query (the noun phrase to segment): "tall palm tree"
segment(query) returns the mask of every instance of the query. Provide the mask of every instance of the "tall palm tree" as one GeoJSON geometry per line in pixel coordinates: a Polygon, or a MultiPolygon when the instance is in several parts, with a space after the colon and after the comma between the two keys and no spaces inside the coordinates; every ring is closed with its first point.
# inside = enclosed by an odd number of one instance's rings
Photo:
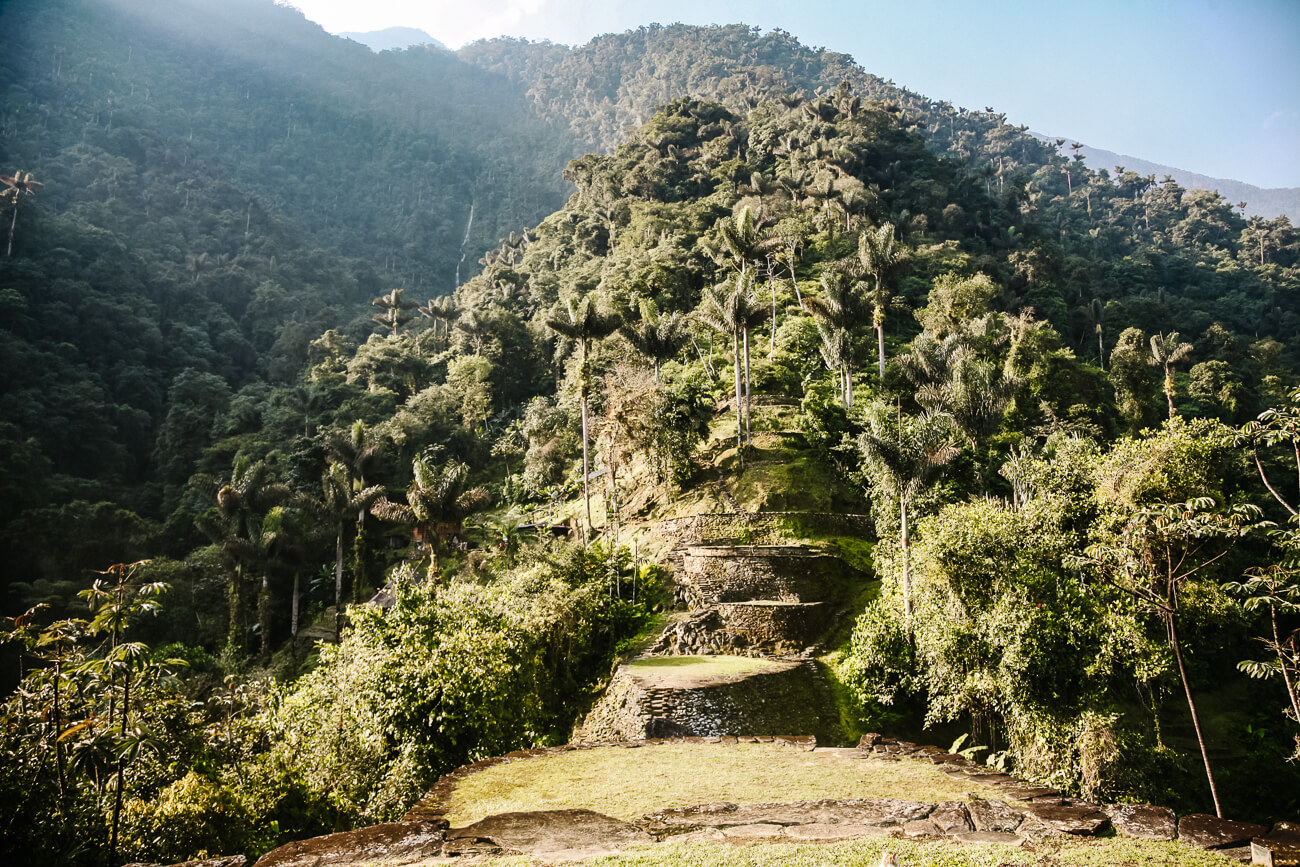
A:
{"type": "Polygon", "coordinates": [[[1176,385],[1173,368],[1187,359],[1193,350],[1192,344],[1185,342],[1179,344],[1180,332],[1172,332],[1168,335],[1157,334],[1150,337],[1151,356],[1149,360],[1150,365],[1161,367],[1164,373],[1164,392],[1167,399],[1169,416],[1172,420],[1176,413],[1175,405],[1176,385]]]}
{"type": "MultiPolygon", "coordinates": [[[[325,433],[323,445],[330,460],[343,468],[352,494],[357,495],[368,487],[367,480],[378,472],[389,444],[386,439],[358,420],[345,430],[330,430],[325,433]]],[[[365,527],[369,504],[355,503],[356,522],[356,534],[354,538],[354,561],[353,592],[354,600],[365,579],[365,527]]]]}
{"type": "Polygon", "coordinates": [[[942,467],[958,454],[959,449],[954,437],[950,418],[940,413],[929,412],[917,417],[905,417],[900,409],[878,402],[869,406],[866,416],[866,429],[859,435],[858,446],[873,475],[898,502],[900,511],[900,540],[904,556],[903,571],[904,610],[909,636],[913,610],[908,510],[916,498],[938,474],[942,467]]]}
{"type": "Polygon", "coordinates": [[[458,310],[453,296],[449,295],[436,298],[429,298],[424,305],[416,308],[420,316],[433,321],[436,329],[438,323],[442,323],[442,333],[444,337],[450,334],[452,324],[457,318],[458,310]]]}
{"type": "Polygon", "coordinates": [[[705,292],[704,307],[697,315],[700,321],[717,332],[733,339],[733,365],[737,422],[737,442],[738,454],[743,454],[743,448],[748,440],[749,424],[749,361],[748,340],[749,330],[762,314],[753,297],[753,271],[746,269],[738,273],[734,280],[718,284],[705,292]]]}
{"type": "MultiPolygon", "coordinates": [[[[322,476],[320,497],[306,500],[309,510],[322,520],[328,522],[335,537],[335,624],[337,637],[342,625],[342,593],[345,544],[349,519],[359,514],[363,515],[383,493],[383,486],[354,487],[354,478],[346,465],[332,460],[322,476]]],[[[353,521],[352,539],[356,540],[360,525],[353,521]]],[[[354,586],[357,579],[354,575],[354,586]]]]}
{"type": "Polygon", "coordinates": [[[771,330],[769,344],[769,355],[774,354],[777,325],[777,283],[773,278],[770,260],[786,243],[785,239],[759,226],[757,218],[749,206],[744,206],[740,214],[722,218],[717,225],[718,232],[731,258],[732,267],[738,272],[748,269],[756,271],[763,263],[768,263],[767,275],[771,297],[771,330]]]}
{"type": "Polygon", "coordinates": [[[624,323],[618,331],[637,352],[652,363],[656,383],[661,382],[661,366],[663,362],[672,358],[683,348],[689,339],[684,315],[676,312],[660,315],[653,300],[641,300],[640,307],[641,320],[637,323],[624,323]]]}
{"type": "Polygon", "coordinates": [[[23,197],[34,195],[43,184],[34,180],[30,172],[17,171],[12,175],[0,175],[0,184],[4,184],[4,189],[0,191],[0,201],[8,204],[12,209],[13,213],[8,235],[7,257],[12,256],[12,247],[20,201],[23,197]]]}
{"type": "Polygon", "coordinates": [[[879,372],[882,379],[885,373],[884,327],[889,296],[887,285],[889,278],[900,270],[910,259],[908,251],[897,242],[895,235],[895,228],[892,223],[887,222],[873,230],[868,228],[859,238],[859,261],[864,272],[873,278],[874,286],[872,295],[873,315],[873,324],[877,331],[879,372]]]}
{"type": "Polygon", "coordinates": [[[222,551],[234,567],[227,590],[229,611],[228,646],[241,651],[243,644],[242,633],[247,605],[245,582],[248,572],[262,568],[273,544],[279,521],[269,519],[271,511],[293,498],[289,486],[272,481],[269,465],[241,455],[235,460],[229,481],[215,490],[215,508],[196,519],[196,524],[222,551]]]}
{"type": "Polygon", "coordinates": [[[805,298],[802,306],[815,318],[822,341],[822,355],[828,367],[839,372],[842,404],[847,410],[853,407],[852,367],[853,359],[852,331],[866,320],[868,310],[859,284],[855,284],[849,275],[838,271],[825,271],[821,278],[822,296],[805,298]]]}
{"type": "Polygon", "coordinates": [[[390,329],[390,334],[395,336],[403,325],[410,320],[411,316],[409,311],[420,306],[403,299],[403,289],[397,288],[372,300],[372,305],[380,308],[384,311],[371,317],[374,321],[390,329]]]}
{"type": "Polygon", "coordinates": [[[602,340],[617,330],[623,321],[617,313],[601,311],[593,302],[590,295],[579,301],[569,297],[562,315],[546,319],[546,325],[558,334],[576,342],[579,348],[579,374],[578,383],[581,412],[583,458],[583,489],[585,508],[586,526],[588,533],[594,532],[589,495],[589,478],[590,472],[588,398],[590,387],[590,372],[588,362],[588,353],[591,342],[602,340]]]}

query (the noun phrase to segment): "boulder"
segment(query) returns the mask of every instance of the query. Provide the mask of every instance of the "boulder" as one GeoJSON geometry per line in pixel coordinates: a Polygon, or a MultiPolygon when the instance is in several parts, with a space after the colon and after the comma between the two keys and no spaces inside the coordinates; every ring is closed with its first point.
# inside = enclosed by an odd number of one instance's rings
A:
{"type": "Polygon", "coordinates": [[[1190,844],[1206,849],[1223,849],[1248,845],[1252,838],[1263,836],[1269,830],[1266,826],[1224,819],[1208,814],[1189,814],[1180,818],[1178,825],[1179,838],[1190,844]]]}
{"type": "Polygon", "coordinates": [[[447,832],[448,844],[463,840],[489,841],[504,850],[556,860],[579,859],[619,853],[629,846],[656,842],[651,836],[633,825],[586,809],[567,809],[563,810],[507,813],[490,816],[464,828],[447,832]]]}
{"type": "MultiPolygon", "coordinates": [[[[248,860],[243,854],[234,856],[225,856],[207,859],[193,860],[165,866],[167,867],[246,867],[248,860]]],[[[138,862],[125,865],[123,867],[165,867],[160,865],[138,862]]]]}
{"type": "Polygon", "coordinates": [[[262,856],[257,862],[258,867],[323,867],[369,861],[381,862],[393,866],[416,863],[442,854],[447,824],[444,820],[387,823],[286,844],[262,856]]]}
{"type": "Polygon", "coordinates": [[[1178,832],[1176,816],[1171,809],[1147,804],[1110,804],[1105,807],[1105,811],[1110,817],[1113,825],[1122,836],[1139,839],[1160,840],[1173,840],[1178,832]]]}

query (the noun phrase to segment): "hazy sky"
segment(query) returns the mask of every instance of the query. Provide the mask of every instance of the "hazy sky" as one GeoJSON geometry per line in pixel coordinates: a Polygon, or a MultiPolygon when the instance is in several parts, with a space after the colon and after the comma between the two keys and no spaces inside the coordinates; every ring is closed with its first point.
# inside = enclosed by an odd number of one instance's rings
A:
{"type": "Polygon", "coordinates": [[[783,0],[496,0],[288,0],[330,32],[375,30],[397,25],[419,28],[453,48],[477,39],[506,35],[580,46],[598,34],[628,30],[647,23],[746,24],[789,31],[804,43],[851,54],[866,70],[928,96],[972,108],[992,107],[1035,131],[1207,175],[1244,181],[1265,187],[1300,187],[1300,0],[930,0],[807,0],[798,4],[783,0]]]}

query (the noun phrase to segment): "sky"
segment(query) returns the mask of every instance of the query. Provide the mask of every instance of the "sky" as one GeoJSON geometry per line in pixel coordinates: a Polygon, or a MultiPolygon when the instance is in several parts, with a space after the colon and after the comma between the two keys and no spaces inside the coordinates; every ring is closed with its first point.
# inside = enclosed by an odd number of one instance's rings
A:
{"type": "Polygon", "coordinates": [[[505,35],[577,46],[603,33],[626,31],[648,23],[744,24],[790,32],[803,43],[849,54],[868,71],[931,98],[979,109],[989,106],[1036,132],[1218,178],[1233,179],[1265,187],[1300,187],[1300,0],[914,0],[746,0],[359,0],[286,0],[331,33],[401,26],[420,28],[453,49],[475,40],[505,35]]]}

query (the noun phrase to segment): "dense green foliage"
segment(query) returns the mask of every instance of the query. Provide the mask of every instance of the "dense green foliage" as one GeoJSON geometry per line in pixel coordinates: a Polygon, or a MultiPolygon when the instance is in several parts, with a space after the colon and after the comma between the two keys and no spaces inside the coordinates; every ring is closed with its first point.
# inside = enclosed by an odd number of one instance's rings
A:
{"type": "Polygon", "coordinates": [[[366,53],[268,2],[16,2],[0,10],[14,47],[1,59],[0,159],[25,185],[2,200],[14,244],[0,266],[0,551],[7,564],[5,610],[18,611],[5,652],[5,846],[71,864],[263,850],[286,838],[398,815],[437,774],[472,757],[565,737],[591,688],[655,595],[656,566],[628,562],[628,530],[694,502],[871,510],[879,539],[853,540],[883,581],[841,656],[839,678],[859,695],[865,720],[909,718],[970,733],[998,762],[1089,796],[1151,798],[1209,810],[1211,766],[1226,813],[1268,819],[1293,809],[1297,682],[1294,459],[1300,239],[1287,221],[1246,220],[1216,194],[1088,167],[985,113],[935,103],[867,75],[846,57],[744,27],[649,27],[573,49],[500,40],[461,50],[366,53]],[[113,572],[117,590],[78,600],[97,569],[151,559],[113,572]],[[1157,568],[1175,544],[1196,570],[1157,568]],[[584,545],[542,542],[556,524],[584,545]]]}

